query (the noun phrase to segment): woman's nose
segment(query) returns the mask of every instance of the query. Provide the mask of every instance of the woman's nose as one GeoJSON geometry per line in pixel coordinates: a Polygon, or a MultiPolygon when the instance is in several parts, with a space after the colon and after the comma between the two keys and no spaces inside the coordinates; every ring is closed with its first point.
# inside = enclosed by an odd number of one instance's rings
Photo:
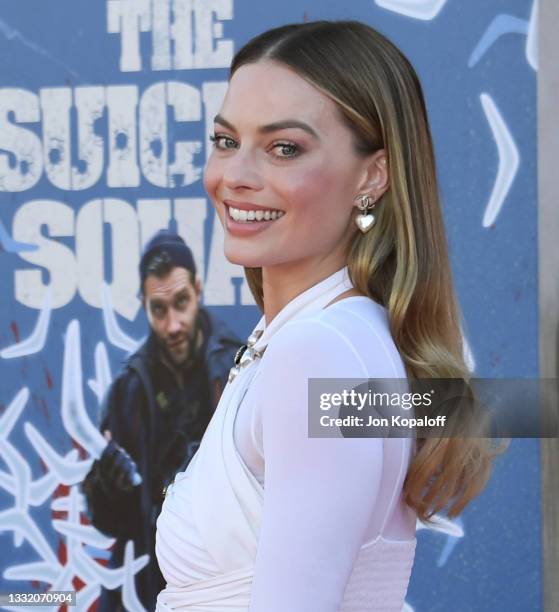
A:
{"type": "Polygon", "coordinates": [[[227,160],[224,160],[223,173],[222,178],[224,185],[230,189],[237,189],[244,188],[257,190],[262,188],[262,179],[254,155],[248,151],[244,152],[242,149],[238,149],[235,154],[230,156],[227,160]]]}

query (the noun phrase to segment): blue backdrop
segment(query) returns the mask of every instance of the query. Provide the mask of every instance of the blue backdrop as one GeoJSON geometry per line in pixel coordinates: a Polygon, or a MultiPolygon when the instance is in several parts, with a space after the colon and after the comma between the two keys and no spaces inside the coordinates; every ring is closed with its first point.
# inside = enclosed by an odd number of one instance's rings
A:
{"type": "MultiPolygon", "coordinates": [[[[78,589],[78,609],[86,611],[98,596],[100,584],[129,584],[137,565],[129,563],[121,573],[109,574],[103,567],[111,541],[86,524],[79,485],[96,451],[91,435],[102,395],[125,358],[146,334],[147,324],[139,303],[136,269],[142,244],[160,227],[176,228],[192,246],[205,281],[205,304],[244,337],[258,316],[239,268],[226,262],[221,251],[221,233],[202,188],[201,172],[209,151],[208,135],[225,88],[231,53],[251,36],[267,28],[296,20],[355,18],[373,25],[396,42],[414,63],[423,82],[431,119],[453,267],[463,313],[468,363],[480,377],[537,377],[537,231],[536,142],[537,0],[352,0],[261,2],[254,0],[56,0],[20,0],[1,5],[0,23],[0,592],[37,588],[78,589]]],[[[509,451],[496,462],[493,479],[484,493],[457,521],[440,520],[435,528],[419,530],[416,562],[407,598],[409,611],[521,611],[542,609],[540,520],[539,447],[536,440],[514,440],[509,451]]]]}

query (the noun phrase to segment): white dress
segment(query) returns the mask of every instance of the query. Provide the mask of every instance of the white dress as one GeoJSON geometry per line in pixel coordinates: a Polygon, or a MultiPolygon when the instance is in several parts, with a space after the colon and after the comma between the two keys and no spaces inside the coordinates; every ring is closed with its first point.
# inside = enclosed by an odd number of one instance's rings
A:
{"type": "Polygon", "coordinates": [[[178,475],[167,494],[157,525],[156,552],[167,586],[158,596],[156,611],[183,610],[194,612],[382,612],[402,609],[415,553],[415,514],[402,500],[402,489],[412,450],[411,439],[356,438],[320,439],[308,437],[307,388],[309,378],[406,378],[404,366],[389,332],[386,309],[365,297],[350,297],[325,307],[351,286],[346,267],[296,297],[266,326],[263,318],[255,328],[264,331],[254,348],[265,353],[247,365],[226,387],[200,447],[186,471],[178,475]]]}

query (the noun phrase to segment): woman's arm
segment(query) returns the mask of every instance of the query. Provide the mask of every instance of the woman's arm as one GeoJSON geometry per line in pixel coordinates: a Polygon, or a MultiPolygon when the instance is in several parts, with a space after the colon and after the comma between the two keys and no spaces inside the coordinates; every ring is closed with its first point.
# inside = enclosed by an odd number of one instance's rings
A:
{"type": "Polygon", "coordinates": [[[307,433],[307,382],[309,377],[367,377],[363,362],[350,343],[334,329],[315,321],[302,321],[282,330],[268,348],[258,379],[259,399],[262,403],[262,439],[265,464],[265,487],[263,515],[249,612],[335,612],[339,609],[347,582],[377,501],[383,466],[383,439],[309,439],[307,433]]]}

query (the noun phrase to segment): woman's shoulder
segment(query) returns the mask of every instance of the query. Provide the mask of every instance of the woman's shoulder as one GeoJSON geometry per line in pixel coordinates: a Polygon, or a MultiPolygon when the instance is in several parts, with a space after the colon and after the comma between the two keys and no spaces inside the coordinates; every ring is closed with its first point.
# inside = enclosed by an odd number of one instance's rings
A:
{"type": "Polygon", "coordinates": [[[352,296],[333,303],[321,310],[315,312],[307,318],[309,322],[313,320],[323,327],[335,330],[337,334],[344,336],[348,341],[357,342],[361,339],[365,339],[368,345],[375,345],[379,338],[384,341],[389,340],[393,345],[390,331],[388,313],[385,308],[366,296],[352,296]]]}
{"type": "Polygon", "coordinates": [[[359,365],[359,376],[366,375],[370,377],[405,377],[405,369],[395,344],[391,336],[386,309],[372,300],[364,296],[353,296],[334,303],[323,309],[302,315],[285,325],[275,336],[269,347],[273,353],[281,352],[292,360],[299,360],[301,356],[317,365],[322,362],[329,363],[333,362],[359,365]]]}
{"type": "Polygon", "coordinates": [[[389,331],[389,323],[388,312],[386,308],[372,299],[366,296],[357,295],[344,298],[338,301],[333,302],[325,308],[315,313],[320,320],[329,321],[333,323],[346,322],[347,325],[360,328],[364,318],[367,324],[367,328],[373,328],[389,331]]]}

